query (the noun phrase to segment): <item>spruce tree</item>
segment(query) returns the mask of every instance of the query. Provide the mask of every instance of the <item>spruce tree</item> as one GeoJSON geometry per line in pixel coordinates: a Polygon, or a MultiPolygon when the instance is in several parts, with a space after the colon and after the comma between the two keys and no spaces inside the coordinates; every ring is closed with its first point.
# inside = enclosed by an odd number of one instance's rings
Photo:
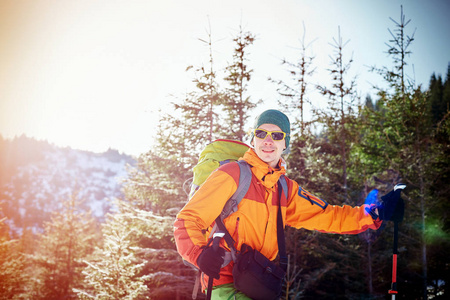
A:
{"type": "Polygon", "coordinates": [[[88,266],[84,271],[86,288],[77,290],[80,299],[173,299],[178,298],[187,299],[192,290],[194,277],[192,272],[189,277],[185,277],[189,272],[189,268],[184,266],[175,248],[172,238],[172,226],[174,218],[170,216],[164,217],[135,207],[129,201],[116,199],[117,212],[108,216],[103,228],[104,246],[96,249],[95,254],[91,260],[87,261],[88,266]]]}
{"type": "Polygon", "coordinates": [[[444,84],[443,97],[443,102],[446,104],[443,106],[446,112],[449,112],[450,110],[450,62],[447,67],[447,72],[444,84]]]}
{"type": "Polygon", "coordinates": [[[10,232],[9,226],[3,223],[4,219],[0,219],[0,300],[15,299],[26,299],[31,297],[29,289],[30,276],[27,271],[28,267],[28,263],[24,254],[20,246],[20,241],[12,239],[10,237],[9,230],[10,232]]]}
{"type": "Polygon", "coordinates": [[[220,102],[226,116],[223,120],[225,130],[221,135],[225,138],[244,141],[246,134],[245,126],[248,118],[250,110],[256,107],[256,103],[252,102],[249,96],[246,95],[248,83],[250,81],[253,70],[248,68],[248,47],[254,43],[256,37],[250,32],[245,32],[241,25],[239,31],[233,41],[235,45],[232,62],[226,68],[227,73],[225,79],[229,86],[225,88],[225,92],[221,93],[220,102]]]}
{"type": "Polygon", "coordinates": [[[63,201],[63,209],[59,212],[53,212],[51,221],[44,224],[45,231],[40,237],[38,250],[32,257],[33,264],[37,267],[32,270],[35,276],[35,282],[34,291],[36,295],[32,299],[50,299],[75,298],[74,288],[79,288],[83,287],[83,278],[82,271],[85,266],[84,260],[92,253],[97,242],[96,229],[96,222],[89,212],[83,212],[79,210],[81,200],[78,199],[78,195],[75,191],[67,199],[63,201]]]}
{"type": "MultiPolygon", "coordinates": [[[[333,52],[330,56],[331,62],[328,71],[331,78],[331,86],[317,85],[318,91],[328,99],[326,109],[313,109],[317,119],[322,125],[322,130],[320,134],[311,144],[311,155],[307,160],[313,171],[310,179],[315,182],[311,186],[313,192],[333,205],[347,205],[356,206],[361,204],[361,196],[363,184],[363,179],[353,168],[354,159],[351,154],[352,147],[359,142],[359,133],[357,129],[360,106],[360,101],[356,88],[356,77],[350,77],[350,71],[354,58],[345,59],[345,50],[349,41],[344,42],[339,27],[337,38],[333,38],[332,46],[333,52]]],[[[337,236],[318,234],[316,238],[317,246],[317,256],[324,265],[334,264],[328,268],[319,282],[323,288],[322,292],[313,289],[308,291],[309,295],[319,297],[320,293],[332,297],[326,290],[333,290],[334,294],[344,295],[349,299],[368,292],[369,289],[365,281],[357,280],[365,275],[365,269],[360,265],[367,265],[366,251],[361,251],[367,245],[355,235],[337,236]]]]}
{"type": "MultiPolygon", "coordinates": [[[[409,21],[405,22],[402,8],[400,21],[395,23],[397,33],[393,41],[398,51],[389,51],[394,63],[393,71],[383,68],[381,73],[393,90],[379,89],[378,110],[365,109],[363,117],[366,123],[360,131],[363,136],[362,143],[354,149],[354,153],[366,167],[367,173],[372,175],[372,185],[378,184],[383,191],[388,191],[396,183],[402,181],[408,185],[404,195],[406,203],[405,220],[400,229],[402,233],[399,244],[407,245],[408,250],[401,254],[402,262],[408,261],[408,269],[404,266],[404,271],[399,273],[399,286],[406,297],[414,297],[421,294],[423,299],[427,299],[427,291],[430,284],[429,263],[429,236],[432,228],[443,229],[443,223],[435,221],[448,219],[442,213],[448,205],[443,193],[449,189],[440,180],[448,174],[448,164],[443,145],[448,144],[448,136],[439,141],[439,133],[447,124],[445,119],[436,122],[433,110],[432,99],[440,99],[440,83],[432,77],[430,90],[428,95],[407,82],[405,68],[407,54],[411,53],[408,48],[414,38],[407,36],[404,30],[409,21]],[[435,126],[439,122],[443,127],[435,126]]],[[[384,268],[383,273],[389,276],[389,268],[384,268]]],[[[392,230],[388,222],[386,230],[392,230]]],[[[433,280],[445,280],[434,276],[433,280]]]]}
{"type": "Polygon", "coordinates": [[[219,88],[216,79],[216,72],[214,68],[213,46],[211,25],[207,33],[207,40],[199,38],[201,42],[207,45],[209,52],[209,57],[208,64],[199,66],[189,66],[187,70],[194,69],[194,81],[196,90],[187,94],[182,104],[175,104],[175,109],[181,113],[182,119],[185,118],[189,121],[189,125],[195,129],[193,137],[184,137],[190,140],[195,141],[200,144],[207,142],[211,142],[215,139],[215,135],[220,129],[220,125],[218,121],[217,107],[219,103],[219,88]]]}
{"type": "Polygon", "coordinates": [[[146,299],[142,296],[148,291],[143,281],[147,278],[137,276],[143,266],[143,262],[136,259],[135,253],[139,248],[133,247],[133,240],[131,237],[134,231],[129,225],[121,213],[107,215],[107,221],[103,227],[103,248],[96,248],[93,258],[89,260],[84,260],[87,266],[83,272],[85,276],[85,287],[76,289],[79,299],[146,299]]]}
{"type": "Polygon", "coordinates": [[[438,123],[447,118],[450,111],[450,73],[450,65],[449,63],[447,74],[445,80],[443,81],[440,75],[437,76],[433,73],[430,80],[428,91],[428,95],[430,103],[434,126],[438,127],[440,124],[438,123]]]}
{"type": "MultiPolygon", "coordinates": [[[[405,16],[403,13],[403,6],[401,5],[400,19],[397,21],[391,18],[389,19],[395,24],[395,28],[392,30],[388,28],[391,38],[386,44],[389,49],[385,52],[393,59],[393,68],[383,67],[382,68],[372,67],[371,71],[375,72],[382,76],[391,90],[383,90],[387,93],[399,93],[404,94],[407,88],[413,86],[415,83],[410,80],[406,72],[406,67],[408,64],[407,58],[412,54],[410,47],[414,39],[415,31],[410,34],[407,33],[407,25],[410,23],[411,19],[406,21],[405,16]]],[[[380,89],[380,86],[375,88],[380,89]]]]}
{"type": "Polygon", "coordinates": [[[138,157],[136,167],[129,169],[128,176],[124,181],[123,189],[127,199],[134,207],[147,211],[151,211],[158,215],[174,215],[173,210],[177,211],[184,205],[187,196],[182,184],[190,179],[192,173],[191,169],[196,158],[192,155],[184,153],[180,149],[174,150],[174,154],[170,156],[166,155],[169,151],[164,151],[165,148],[162,146],[155,150],[151,150],[146,153],[142,154],[138,157]],[[186,158],[183,164],[183,154],[186,158]]]}
{"type": "Polygon", "coordinates": [[[429,91],[428,95],[431,107],[431,111],[433,116],[433,123],[437,124],[442,118],[445,114],[447,109],[444,101],[443,100],[443,96],[444,86],[442,81],[442,77],[440,75],[436,76],[434,72],[430,79],[429,87],[429,91]]]}
{"type": "Polygon", "coordinates": [[[316,120],[305,121],[305,115],[310,111],[307,111],[307,104],[312,104],[310,98],[311,92],[310,88],[311,84],[311,79],[315,72],[313,65],[315,57],[308,53],[309,49],[313,42],[306,42],[306,29],[304,28],[302,39],[300,41],[301,44],[298,50],[298,60],[294,62],[283,59],[280,63],[287,68],[286,70],[291,77],[287,81],[279,80],[269,77],[269,80],[277,85],[277,91],[281,98],[278,102],[282,109],[291,116],[291,140],[290,153],[287,159],[289,163],[288,172],[290,178],[294,179],[304,188],[308,189],[312,187],[314,179],[314,175],[309,173],[316,169],[310,164],[314,164],[314,159],[308,159],[317,149],[314,144],[315,138],[311,128],[316,120]]]}
{"type": "Polygon", "coordinates": [[[327,108],[322,110],[316,110],[319,119],[324,125],[324,129],[323,134],[327,141],[326,150],[329,157],[330,164],[328,165],[329,173],[328,177],[331,178],[334,191],[330,198],[338,200],[338,203],[355,204],[350,201],[351,191],[349,185],[348,171],[350,147],[357,140],[358,136],[355,129],[355,123],[359,107],[359,98],[356,91],[356,78],[349,78],[348,74],[354,58],[350,58],[347,62],[344,58],[344,49],[348,42],[343,41],[338,28],[338,37],[333,39],[332,47],[334,48],[334,53],[331,57],[331,67],[328,71],[331,76],[332,82],[331,87],[319,85],[317,87],[320,92],[328,98],[327,108]]]}
{"type": "Polygon", "coordinates": [[[291,125],[293,134],[301,137],[307,134],[311,134],[308,131],[310,123],[305,121],[306,108],[306,104],[311,104],[311,101],[308,96],[308,86],[309,88],[311,78],[315,72],[315,68],[313,68],[314,56],[307,53],[313,42],[306,42],[305,37],[306,33],[306,29],[304,28],[302,40],[300,40],[301,44],[299,51],[299,57],[297,62],[293,62],[283,59],[281,64],[287,68],[287,72],[291,75],[289,82],[285,82],[282,80],[277,80],[269,77],[269,81],[276,83],[278,87],[277,91],[282,98],[278,102],[284,111],[288,112],[294,117],[291,125]]]}

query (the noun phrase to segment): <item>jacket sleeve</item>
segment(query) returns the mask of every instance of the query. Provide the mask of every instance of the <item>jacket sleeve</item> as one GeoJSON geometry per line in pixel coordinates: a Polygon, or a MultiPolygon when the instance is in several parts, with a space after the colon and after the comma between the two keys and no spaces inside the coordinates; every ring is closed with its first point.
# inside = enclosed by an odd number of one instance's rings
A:
{"type": "Polygon", "coordinates": [[[356,234],[364,231],[370,228],[376,230],[381,226],[382,221],[378,219],[374,220],[370,214],[366,210],[366,205],[354,207],[346,205],[341,206],[331,205],[298,186],[297,182],[293,182],[293,190],[287,205],[286,214],[286,225],[292,226],[296,228],[304,228],[310,230],[314,230],[322,232],[344,234],[356,234]]]}
{"type": "MultiPolygon", "coordinates": [[[[219,169],[210,175],[210,176],[178,214],[174,223],[174,235],[177,249],[181,256],[190,263],[197,266],[197,259],[203,248],[207,243],[208,238],[207,233],[208,229],[213,223],[222,210],[227,201],[233,194],[236,190],[237,186],[235,178],[227,172],[219,169]]],[[[227,168],[234,168],[234,166],[227,166],[227,168]]]]}

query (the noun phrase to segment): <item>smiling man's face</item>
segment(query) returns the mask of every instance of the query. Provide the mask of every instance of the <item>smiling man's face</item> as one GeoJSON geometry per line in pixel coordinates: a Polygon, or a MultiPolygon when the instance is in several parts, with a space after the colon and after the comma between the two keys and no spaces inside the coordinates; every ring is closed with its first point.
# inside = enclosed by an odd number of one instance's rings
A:
{"type": "MultiPolygon", "coordinates": [[[[254,147],[256,153],[260,159],[269,164],[272,168],[276,167],[281,157],[282,152],[286,147],[285,139],[278,141],[274,141],[269,133],[264,139],[260,139],[256,137],[253,138],[252,144],[254,147]]],[[[257,128],[262,129],[269,131],[281,131],[280,127],[276,125],[272,124],[263,124],[257,128]]]]}

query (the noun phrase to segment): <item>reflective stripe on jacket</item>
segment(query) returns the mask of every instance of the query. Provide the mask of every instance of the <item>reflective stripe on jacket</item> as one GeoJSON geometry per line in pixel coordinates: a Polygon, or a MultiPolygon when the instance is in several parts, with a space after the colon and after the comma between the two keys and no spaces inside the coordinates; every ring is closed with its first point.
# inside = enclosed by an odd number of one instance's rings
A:
{"type": "MultiPolygon", "coordinates": [[[[227,217],[224,221],[226,228],[236,242],[235,246],[238,251],[244,243],[259,251],[272,261],[278,254],[277,231],[278,187],[277,182],[280,176],[285,173],[284,166],[274,170],[266,163],[259,159],[253,149],[249,149],[242,158],[250,164],[252,172],[252,181],[248,191],[238,206],[238,211],[227,217]]],[[[220,167],[211,174],[206,181],[179,213],[174,224],[174,232],[175,240],[178,251],[183,258],[195,266],[199,255],[208,242],[209,233],[215,220],[222,210],[226,202],[236,190],[239,179],[239,167],[237,163],[229,163],[220,167]]],[[[364,207],[337,206],[331,205],[301,188],[296,182],[287,178],[289,194],[286,199],[282,197],[281,205],[284,224],[293,227],[332,233],[349,234],[354,234],[370,229],[376,229],[381,225],[381,221],[375,220],[364,211],[364,207]]],[[[221,269],[220,280],[214,280],[214,285],[223,284],[233,282],[232,273],[233,262],[221,269]]],[[[206,276],[202,282],[203,286],[208,281],[206,276]]],[[[222,247],[227,248],[223,240],[222,247]]]]}

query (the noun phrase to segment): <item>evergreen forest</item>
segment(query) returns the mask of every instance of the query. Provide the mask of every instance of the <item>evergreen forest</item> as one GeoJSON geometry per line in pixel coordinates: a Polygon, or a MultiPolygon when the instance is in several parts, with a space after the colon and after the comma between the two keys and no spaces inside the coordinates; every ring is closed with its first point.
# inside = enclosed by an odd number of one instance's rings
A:
{"type": "MultiPolygon", "coordinates": [[[[279,65],[289,72],[290,80],[266,79],[279,93],[279,108],[291,118],[292,131],[290,153],[286,155],[287,175],[305,189],[334,205],[361,206],[371,190],[376,189],[387,194],[399,181],[407,185],[402,196],[405,202],[405,217],[399,226],[398,283],[398,299],[448,299],[450,279],[449,175],[450,171],[450,63],[446,75],[431,74],[428,86],[418,86],[407,72],[408,58],[414,55],[415,37],[403,12],[399,20],[393,20],[386,52],[392,63],[387,66],[372,66],[366,71],[377,73],[384,87],[375,86],[363,96],[357,87],[358,79],[350,76],[353,59],[344,55],[344,48],[350,46],[339,31],[330,44],[329,87],[311,81],[315,70],[315,56],[308,54],[309,43],[302,39],[297,61],[282,60],[279,65]],[[326,108],[316,107],[311,98],[311,93],[319,93],[327,102],[326,108]]],[[[214,63],[214,42],[210,34],[201,41],[211,50],[207,65],[186,67],[193,79],[193,88],[182,97],[169,104],[173,113],[161,115],[155,147],[139,156],[122,186],[123,196],[114,200],[113,208],[100,222],[79,204],[84,201],[74,189],[67,198],[59,200],[63,204],[42,227],[41,231],[23,230],[21,234],[13,233],[4,221],[8,216],[0,210],[0,299],[192,299],[196,270],[184,264],[175,247],[173,235],[173,223],[177,213],[186,203],[193,168],[203,147],[218,137],[248,142],[248,124],[252,123],[253,111],[263,100],[253,99],[247,89],[253,73],[249,54],[257,40],[256,35],[240,27],[233,39],[234,50],[225,69],[216,71],[214,63]]],[[[391,288],[393,227],[388,221],[378,231],[369,231],[356,235],[338,235],[286,228],[286,244],[289,261],[283,299],[391,299],[387,291],[391,288]]],[[[204,299],[205,295],[198,291],[197,299],[204,299]]]]}

